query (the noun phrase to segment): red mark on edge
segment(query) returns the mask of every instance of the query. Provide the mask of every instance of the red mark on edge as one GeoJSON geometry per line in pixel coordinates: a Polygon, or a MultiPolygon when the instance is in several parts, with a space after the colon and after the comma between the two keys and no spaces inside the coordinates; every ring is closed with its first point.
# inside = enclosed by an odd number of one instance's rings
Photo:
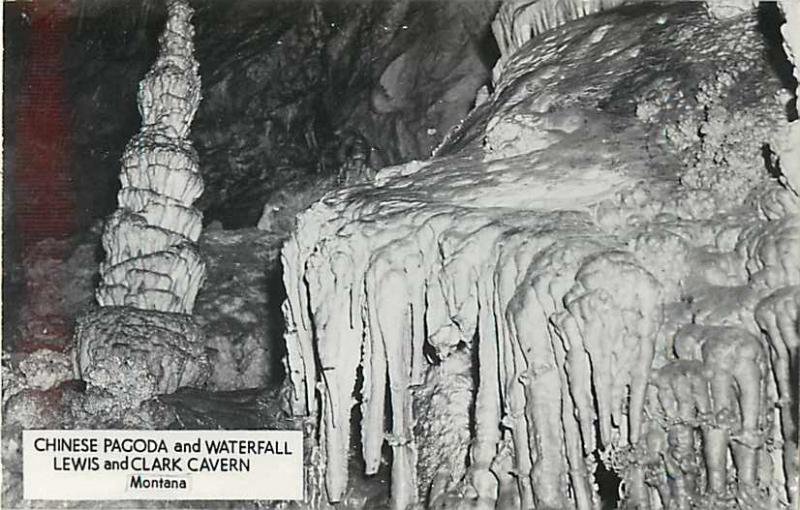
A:
{"type": "MultiPolygon", "coordinates": [[[[65,239],[74,234],[76,227],[76,200],[71,173],[70,125],[64,74],[63,55],[69,27],[69,3],[64,1],[40,0],[27,4],[24,8],[31,20],[31,29],[16,114],[16,153],[10,181],[15,213],[18,247],[14,247],[26,262],[33,258],[49,258],[61,260],[66,256],[67,243],[60,242],[39,243],[46,239],[65,239]]],[[[45,312],[45,320],[41,327],[54,330],[63,329],[65,320],[62,301],[65,283],[57,269],[44,285],[40,274],[36,281],[26,281],[26,308],[45,312]]],[[[22,332],[21,345],[16,346],[17,350],[28,351],[43,347],[64,349],[63,338],[49,345],[42,345],[43,338],[52,338],[54,331],[44,331],[42,335],[28,329],[22,332]]]]}

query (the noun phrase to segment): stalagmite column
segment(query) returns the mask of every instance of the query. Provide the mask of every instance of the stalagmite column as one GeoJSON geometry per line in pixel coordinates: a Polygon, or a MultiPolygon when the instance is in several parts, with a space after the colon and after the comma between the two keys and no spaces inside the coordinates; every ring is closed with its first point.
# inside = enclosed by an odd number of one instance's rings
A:
{"type": "Polygon", "coordinates": [[[140,131],[129,143],[123,156],[120,177],[122,188],[118,196],[119,207],[107,223],[102,240],[107,257],[101,268],[101,282],[96,294],[100,306],[131,306],[141,309],[190,314],[199,288],[204,281],[205,267],[195,245],[201,231],[202,214],[191,205],[203,191],[202,179],[199,173],[197,155],[188,138],[189,128],[200,101],[200,79],[192,39],[195,31],[190,23],[192,9],[184,2],[171,0],[168,4],[169,18],[160,40],[159,58],[140,84],[138,99],[143,123],[140,131]]]}
{"type": "Polygon", "coordinates": [[[141,392],[140,401],[153,394],[174,391],[177,387],[199,383],[207,376],[207,365],[199,329],[190,317],[197,293],[205,278],[205,265],[196,246],[202,227],[202,213],[191,205],[204,190],[197,155],[188,137],[190,126],[201,99],[198,64],[194,57],[192,9],[184,0],[167,0],[167,24],[160,37],[158,58],[140,84],[137,98],[143,126],[127,145],[123,155],[117,209],[107,221],[102,240],[107,257],[100,267],[101,280],[95,295],[102,310],[81,319],[77,331],[79,375],[92,384],[122,395],[134,381],[125,378],[142,379],[121,369],[121,361],[147,375],[151,389],[141,392]]]}

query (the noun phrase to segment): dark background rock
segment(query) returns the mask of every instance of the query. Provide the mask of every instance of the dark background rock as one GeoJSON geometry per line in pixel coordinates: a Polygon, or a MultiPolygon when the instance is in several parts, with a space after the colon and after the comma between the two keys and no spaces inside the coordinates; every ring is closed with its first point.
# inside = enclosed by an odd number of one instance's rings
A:
{"type": "Polygon", "coordinates": [[[207,262],[207,279],[196,300],[194,315],[204,334],[211,370],[208,387],[217,390],[231,390],[262,387],[283,380],[282,358],[285,352],[282,340],[282,319],[279,308],[285,296],[282,289],[278,259],[282,236],[252,228],[235,231],[209,230],[201,237],[200,246],[207,262]]]}
{"type": "Polygon", "coordinates": [[[31,352],[42,347],[61,351],[68,348],[72,341],[73,323],[78,314],[92,304],[100,256],[99,238],[96,231],[62,240],[46,239],[32,246],[20,261],[4,259],[3,349],[7,351],[31,352]]]}

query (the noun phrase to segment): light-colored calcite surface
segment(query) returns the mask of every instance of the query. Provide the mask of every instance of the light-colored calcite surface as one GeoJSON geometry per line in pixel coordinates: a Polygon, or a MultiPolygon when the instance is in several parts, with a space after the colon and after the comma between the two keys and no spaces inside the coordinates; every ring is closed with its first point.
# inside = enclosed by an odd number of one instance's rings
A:
{"type": "Polygon", "coordinates": [[[200,102],[200,80],[193,42],[194,29],[191,23],[192,10],[187,2],[169,1],[167,26],[159,39],[159,54],[155,63],[140,84],[138,100],[142,121],[142,128],[129,142],[122,157],[120,179],[122,187],[118,195],[118,209],[106,224],[103,239],[106,258],[100,269],[101,281],[96,293],[98,303],[102,306],[129,306],[141,309],[191,314],[198,290],[205,279],[205,265],[196,247],[202,226],[202,213],[191,205],[203,193],[203,182],[199,171],[197,155],[188,137],[190,125],[200,102]]]}
{"type": "Polygon", "coordinates": [[[102,240],[106,256],[100,267],[100,281],[95,294],[99,309],[91,310],[79,319],[75,334],[75,376],[103,395],[102,399],[88,399],[96,403],[108,398],[117,409],[134,408],[157,395],[174,392],[178,387],[203,385],[208,379],[211,370],[201,328],[191,316],[197,294],[205,279],[205,264],[196,245],[202,229],[202,213],[191,205],[204,190],[197,155],[188,137],[189,129],[200,100],[200,81],[193,43],[192,8],[183,0],[170,0],[167,4],[167,22],[159,40],[159,57],[139,85],[138,103],[142,121],[141,129],[129,142],[122,157],[118,208],[106,222],[102,240]]]}
{"type": "MultiPolygon", "coordinates": [[[[800,195],[800,122],[796,118],[776,138],[775,142],[781,156],[781,162],[782,172],[785,177],[785,184],[793,190],[796,195],[800,195]]],[[[789,0],[782,0],[779,4],[787,22],[782,26],[781,31],[783,38],[783,48],[786,54],[794,64],[793,73],[796,81],[800,81],[800,3],[789,0]]],[[[798,97],[799,92],[795,91],[794,100],[798,97]]]]}
{"type": "Polygon", "coordinates": [[[378,471],[386,444],[391,450],[393,508],[600,508],[601,501],[595,473],[600,465],[623,479],[620,505],[632,508],[789,508],[797,505],[797,313],[800,283],[800,203],[793,189],[794,145],[778,146],[772,141],[786,126],[785,90],[763,57],[765,43],[750,9],[713,17],[702,5],[633,5],[614,10],[585,9],[582,16],[561,13],[562,2],[530,2],[527,7],[501,8],[494,30],[503,53],[492,94],[449,135],[432,160],[383,169],[374,182],[331,193],[299,217],[297,231],[283,249],[286,336],[294,412],[319,418],[318,458],[325,461],[324,484],[329,501],[339,501],[347,489],[353,412],[358,405],[361,453],[367,475],[378,471]],[[556,13],[556,18],[516,43],[514,23],[530,24],[529,9],[556,13]],[[457,359],[472,369],[442,372],[457,359]],[[458,378],[470,377],[474,392],[465,391],[458,378]],[[437,382],[452,377],[452,388],[437,382]]]}

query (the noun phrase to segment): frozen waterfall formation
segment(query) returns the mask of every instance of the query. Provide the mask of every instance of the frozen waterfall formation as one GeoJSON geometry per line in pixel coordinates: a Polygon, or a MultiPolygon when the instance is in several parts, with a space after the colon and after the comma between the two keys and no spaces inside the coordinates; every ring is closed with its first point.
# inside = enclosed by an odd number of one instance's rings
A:
{"type": "Polygon", "coordinates": [[[78,345],[77,362],[81,377],[89,383],[107,390],[134,405],[157,393],[170,392],[181,386],[202,382],[208,371],[200,330],[190,316],[197,293],[205,278],[205,266],[196,246],[202,227],[202,213],[191,205],[204,190],[197,155],[188,137],[189,129],[201,98],[198,64],[194,57],[192,9],[184,0],[167,1],[168,20],[159,41],[159,56],[140,84],[138,100],[143,126],[128,144],[122,157],[121,189],[118,195],[118,208],[106,223],[102,241],[107,256],[100,268],[101,280],[95,296],[102,308],[79,320],[77,332],[78,345]]]}
{"type": "MultiPolygon", "coordinates": [[[[800,195],[800,120],[794,119],[779,135],[775,143],[781,158],[785,185],[792,189],[796,195],[800,195]]],[[[793,71],[798,87],[795,93],[795,99],[800,96],[800,3],[787,0],[782,0],[780,4],[786,20],[781,30],[784,42],[783,49],[794,64],[793,71]]],[[[797,103],[794,107],[797,111],[797,103]]]]}
{"type": "MultiPolygon", "coordinates": [[[[332,502],[346,497],[354,406],[358,406],[361,454],[367,474],[378,472],[385,443],[391,448],[391,495],[393,508],[595,509],[602,505],[597,470],[613,471],[621,480],[619,505],[632,509],[793,508],[798,504],[798,308],[800,301],[800,209],[797,193],[797,123],[786,122],[787,100],[794,101],[765,59],[766,47],[753,10],[714,10],[688,3],[630,6],[584,16],[621,2],[544,0],[501,9],[493,29],[504,52],[491,97],[472,112],[430,160],[382,170],[375,182],[333,192],[300,217],[297,231],[283,250],[288,358],[295,414],[317,416],[320,425],[317,456],[326,462],[319,484],[332,502]]],[[[800,28],[796,3],[786,1],[786,52],[797,58],[800,28]]]]}

